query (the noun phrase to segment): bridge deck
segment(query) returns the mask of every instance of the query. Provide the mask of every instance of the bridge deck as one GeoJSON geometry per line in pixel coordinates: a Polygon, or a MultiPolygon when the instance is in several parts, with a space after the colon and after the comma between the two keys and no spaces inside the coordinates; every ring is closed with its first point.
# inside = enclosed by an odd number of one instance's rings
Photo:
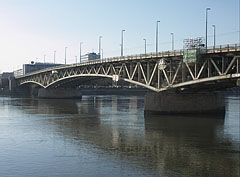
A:
{"type": "MultiPolygon", "coordinates": [[[[38,71],[17,77],[16,78],[20,85],[31,83],[37,84],[45,88],[52,87],[59,87],[68,84],[68,82],[75,82],[82,85],[82,83],[77,81],[81,78],[107,78],[112,80],[116,79],[148,88],[154,91],[158,92],[175,88],[182,89],[186,87],[190,87],[197,84],[205,84],[212,82],[222,88],[221,83],[226,81],[233,83],[240,77],[239,70],[240,72],[240,46],[235,44],[233,45],[229,45],[213,47],[207,49],[201,49],[199,53],[202,59],[198,61],[187,63],[183,61],[184,50],[162,52],[158,53],[154,53],[119,57],[108,58],[101,60],[97,60],[89,62],[67,65],[63,65],[38,71]]],[[[92,79],[85,79],[84,82],[85,82],[92,79]]]]}

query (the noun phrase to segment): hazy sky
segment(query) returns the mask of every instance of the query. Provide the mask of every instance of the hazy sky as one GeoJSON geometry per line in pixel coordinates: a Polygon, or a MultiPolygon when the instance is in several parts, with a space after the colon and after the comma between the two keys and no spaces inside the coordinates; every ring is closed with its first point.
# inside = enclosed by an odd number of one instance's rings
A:
{"type": "Polygon", "coordinates": [[[171,37],[170,33],[174,33],[175,39],[175,49],[181,49],[183,46],[183,39],[195,37],[205,36],[205,8],[210,6],[211,10],[208,14],[208,45],[213,45],[213,29],[212,24],[216,24],[216,39],[217,45],[221,44],[238,43],[239,19],[239,0],[0,0],[0,71],[11,71],[21,68],[23,63],[29,63],[33,61],[43,62],[44,55],[46,55],[46,62],[53,62],[53,51],[56,50],[56,61],[59,63],[64,63],[64,48],[67,47],[67,64],[75,63],[75,56],[79,56],[79,44],[82,40],[82,54],[88,53],[93,51],[98,53],[98,42],[99,36],[103,36],[102,40],[103,56],[105,57],[120,56],[121,30],[125,28],[124,39],[124,54],[127,55],[140,53],[144,53],[144,43],[143,38],[147,38],[147,52],[155,52],[155,41],[156,21],[160,19],[159,28],[159,50],[171,50],[171,37]]]}

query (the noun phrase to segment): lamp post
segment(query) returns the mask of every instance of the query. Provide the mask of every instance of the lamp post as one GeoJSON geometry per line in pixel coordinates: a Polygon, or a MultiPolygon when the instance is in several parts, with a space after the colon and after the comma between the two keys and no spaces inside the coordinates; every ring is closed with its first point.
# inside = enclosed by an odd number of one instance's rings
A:
{"type": "Polygon", "coordinates": [[[174,33],[170,33],[172,37],[172,52],[174,49],[174,33]]]}
{"type": "Polygon", "coordinates": [[[54,53],[54,64],[55,64],[56,52],[55,50],[54,53]]]}
{"type": "Polygon", "coordinates": [[[212,10],[210,9],[212,8],[206,8],[206,51],[207,49],[207,29],[208,15],[208,11],[212,10]]]}
{"type": "Polygon", "coordinates": [[[67,56],[66,55],[66,51],[67,47],[65,47],[65,66],[66,64],[66,60],[67,56]]]}
{"type": "Polygon", "coordinates": [[[123,32],[125,32],[125,30],[122,30],[121,33],[121,56],[123,56],[123,32]]]}
{"type": "Polygon", "coordinates": [[[99,59],[101,59],[101,42],[102,36],[99,36],[99,59]]]}
{"type": "Polygon", "coordinates": [[[216,26],[214,25],[212,25],[213,29],[213,40],[214,46],[213,44],[215,50],[216,42],[216,26]]]}
{"type": "Polygon", "coordinates": [[[158,23],[160,23],[160,21],[157,21],[156,24],[156,53],[158,53],[158,23]]]}
{"type": "Polygon", "coordinates": [[[45,64],[45,59],[46,55],[44,53],[44,62],[45,64]]]}
{"type": "Polygon", "coordinates": [[[80,42],[80,64],[81,62],[81,50],[82,42],[80,42]]]}
{"type": "Polygon", "coordinates": [[[103,59],[103,49],[101,49],[102,55],[101,54],[102,57],[102,61],[103,59]]]}
{"type": "Polygon", "coordinates": [[[145,52],[145,56],[146,54],[146,39],[142,39],[144,40],[144,45],[145,47],[144,46],[145,52]]]}

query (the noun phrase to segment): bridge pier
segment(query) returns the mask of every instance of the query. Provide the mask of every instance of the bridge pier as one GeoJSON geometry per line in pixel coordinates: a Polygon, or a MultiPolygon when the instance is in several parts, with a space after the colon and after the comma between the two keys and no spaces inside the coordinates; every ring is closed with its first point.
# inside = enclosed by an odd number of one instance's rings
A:
{"type": "Polygon", "coordinates": [[[145,97],[144,102],[145,100],[145,104],[144,113],[147,114],[157,114],[182,115],[192,114],[197,115],[207,114],[216,115],[224,115],[225,113],[225,107],[224,96],[220,95],[216,93],[148,93],[145,97]]]}
{"type": "Polygon", "coordinates": [[[75,99],[82,98],[82,94],[79,90],[75,89],[69,89],[71,88],[65,89],[47,89],[42,88],[38,89],[38,92],[37,97],[39,98],[43,98],[60,99],[75,99]]]}

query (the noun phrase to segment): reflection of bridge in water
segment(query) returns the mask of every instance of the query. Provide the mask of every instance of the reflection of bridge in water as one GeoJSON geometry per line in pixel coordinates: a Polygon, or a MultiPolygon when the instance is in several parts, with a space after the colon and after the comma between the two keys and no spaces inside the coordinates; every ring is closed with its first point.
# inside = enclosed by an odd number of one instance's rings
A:
{"type": "Polygon", "coordinates": [[[136,166],[137,169],[147,171],[157,171],[159,176],[163,172],[173,171],[178,168],[184,176],[196,176],[196,174],[209,174],[214,171],[215,176],[222,176],[225,170],[231,173],[229,176],[236,176],[237,172],[237,164],[234,159],[234,146],[232,152],[227,153],[228,157],[219,155],[220,151],[225,151],[223,144],[227,144],[231,147],[231,140],[226,138],[223,139],[221,130],[224,125],[224,120],[199,118],[166,116],[160,118],[157,116],[148,116],[144,119],[141,113],[143,110],[143,99],[136,97],[109,97],[90,97],[86,98],[81,101],[68,101],[70,102],[51,100],[40,100],[30,103],[35,106],[36,112],[31,112],[31,114],[46,114],[61,118],[53,118],[43,119],[41,122],[47,126],[51,126],[54,131],[60,132],[63,136],[80,146],[84,143],[94,148],[100,149],[106,156],[110,155],[131,166],[136,166]],[[64,105],[65,111],[61,111],[64,105]],[[189,166],[196,167],[190,169],[189,166]]]}

